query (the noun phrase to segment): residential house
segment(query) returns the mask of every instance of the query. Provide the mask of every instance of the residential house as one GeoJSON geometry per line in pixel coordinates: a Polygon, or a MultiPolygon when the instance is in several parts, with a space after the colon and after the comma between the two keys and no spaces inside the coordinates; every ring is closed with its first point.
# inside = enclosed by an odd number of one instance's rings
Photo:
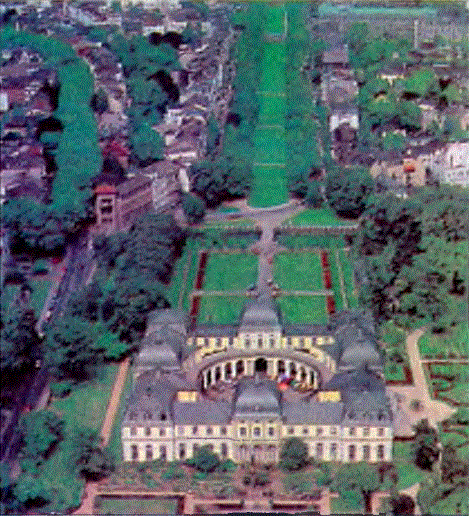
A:
{"type": "Polygon", "coordinates": [[[341,44],[343,45],[338,45],[330,49],[323,52],[322,57],[322,66],[331,71],[336,69],[349,68],[349,50],[347,44],[341,44]]]}
{"type": "Polygon", "coordinates": [[[344,124],[348,124],[352,129],[359,130],[359,112],[357,107],[349,103],[344,103],[342,104],[331,104],[331,112],[329,118],[329,129],[331,133],[335,131],[340,125],[344,124]]]}
{"type": "Polygon", "coordinates": [[[469,141],[464,142],[457,142],[449,143],[435,153],[431,165],[431,169],[433,177],[444,183],[469,187],[469,141]]]}

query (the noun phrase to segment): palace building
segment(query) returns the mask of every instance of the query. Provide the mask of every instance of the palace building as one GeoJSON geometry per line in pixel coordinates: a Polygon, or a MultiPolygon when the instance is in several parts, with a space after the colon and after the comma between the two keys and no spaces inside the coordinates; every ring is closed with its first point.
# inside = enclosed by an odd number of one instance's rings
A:
{"type": "Polygon", "coordinates": [[[238,326],[218,325],[197,326],[190,331],[186,313],[172,309],[156,310],[149,315],[146,332],[133,366],[134,382],[132,394],[128,400],[122,427],[123,456],[125,461],[180,460],[189,458],[198,447],[207,445],[223,459],[229,458],[236,462],[278,463],[283,440],[294,436],[300,438],[307,444],[310,456],[317,460],[346,462],[365,461],[369,462],[390,461],[392,456],[393,417],[382,374],[382,358],[378,345],[375,326],[371,315],[363,311],[341,312],[332,317],[328,325],[282,325],[280,314],[271,298],[259,298],[247,304],[238,326]]]}

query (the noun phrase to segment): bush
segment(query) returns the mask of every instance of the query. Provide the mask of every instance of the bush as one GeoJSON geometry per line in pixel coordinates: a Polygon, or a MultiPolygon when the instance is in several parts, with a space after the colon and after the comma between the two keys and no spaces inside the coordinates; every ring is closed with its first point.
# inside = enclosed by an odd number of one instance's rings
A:
{"type": "Polygon", "coordinates": [[[202,480],[206,480],[208,476],[208,474],[204,472],[200,471],[196,471],[192,476],[193,480],[201,481],[202,480]]]}
{"type": "Polygon", "coordinates": [[[230,472],[236,470],[237,466],[235,462],[234,462],[230,459],[229,459],[220,463],[219,467],[217,468],[222,472],[230,472]]]}
{"type": "Polygon", "coordinates": [[[186,477],[186,476],[182,468],[178,467],[174,467],[172,466],[162,474],[162,479],[167,480],[181,479],[186,477]]]}
{"type": "Polygon", "coordinates": [[[35,262],[33,269],[33,273],[36,274],[47,274],[49,271],[49,266],[47,261],[45,260],[39,260],[35,262]]]}
{"type": "Polygon", "coordinates": [[[50,384],[50,391],[53,396],[58,398],[62,398],[68,395],[71,391],[73,387],[73,382],[69,381],[61,381],[59,382],[55,382],[50,384]]]}

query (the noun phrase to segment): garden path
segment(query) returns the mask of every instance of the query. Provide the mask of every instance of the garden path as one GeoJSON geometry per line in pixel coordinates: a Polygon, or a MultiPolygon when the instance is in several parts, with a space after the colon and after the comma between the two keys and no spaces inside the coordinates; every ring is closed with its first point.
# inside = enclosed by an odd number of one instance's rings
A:
{"type": "Polygon", "coordinates": [[[422,419],[426,418],[431,426],[437,427],[437,423],[449,418],[456,410],[445,403],[431,398],[425,375],[423,369],[418,346],[418,341],[425,331],[422,328],[411,333],[407,336],[406,345],[413,377],[414,385],[410,386],[388,386],[388,389],[400,398],[396,434],[402,436],[410,436],[414,434],[412,426],[422,419]],[[420,400],[423,409],[416,411],[411,408],[412,400],[420,400]]]}

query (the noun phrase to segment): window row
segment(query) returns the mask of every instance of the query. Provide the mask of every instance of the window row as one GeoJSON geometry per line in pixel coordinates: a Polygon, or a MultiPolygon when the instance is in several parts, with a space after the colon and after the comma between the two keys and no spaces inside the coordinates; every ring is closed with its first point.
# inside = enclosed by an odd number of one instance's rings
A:
{"type": "MultiPolygon", "coordinates": [[[[360,429],[359,427],[350,427],[348,433],[349,436],[358,436],[360,432],[359,433],[360,429]]],[[[362,428],[361,429],[362,433],[361,431],[362,436],[366,437],[370,436],[371,427],[364,427],[362,428]]],[[[377,430],[377,435],[381,437],[385,435],[385,429],[382,427],[378,427],[377,430]]]]}
{"type": "MultiPolygon", "coordinates": [[[[144,460],[150,461],[156,458],[154,454],[154,446],[151,444],[146,444],[144,448],[144,460]]],[[[187,458],[190,447],[183,443],[180,443],[177,450],[179,459],[183,460],[187,458]]],[[[140,459],[139,454],[139,446],[133,443],[130,448],[131,460],[136,461],[140,459]]],[[[161,445],[159,448],[158,458],[165,461],[168,459],[168,450],[166,445],[161,445]]],[[[225,459],[228,457],[228,446],[225,442],[220,445],[220,456],[225,459]]],[[[192,449],[192,455],[196,452],[199,447],[199,444],[193,444],[192,449]]],[[[209,443],[208,448],[214,451],[214,445],[209,443]]]]}

